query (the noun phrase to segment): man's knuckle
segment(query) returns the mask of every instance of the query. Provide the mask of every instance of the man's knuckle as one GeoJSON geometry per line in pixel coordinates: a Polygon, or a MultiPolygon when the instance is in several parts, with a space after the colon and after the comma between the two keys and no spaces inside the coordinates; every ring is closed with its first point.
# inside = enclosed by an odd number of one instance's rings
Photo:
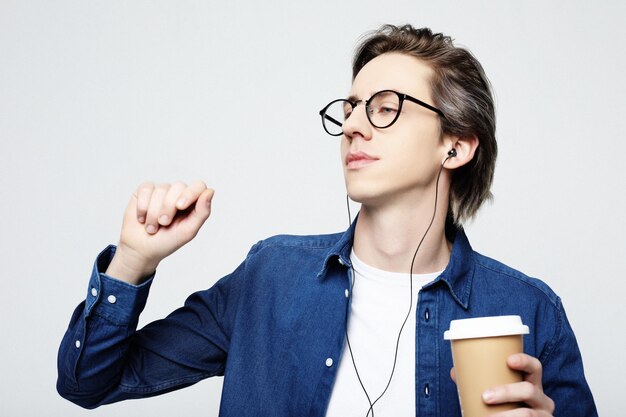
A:
{"type": "Polygon", "coordinates": [[[195,180],[191,183],[191,187],[197,190],[202,191],[205,189],[206,189],[206,185],[203,181],[199,180],[195,180]]]}
{"type": "Polygon", "coordinates": [[[154,188],[154,183],[152,182],[142,182],[137,188],[137,189],[138,192],[151,190],[154,188]]]}

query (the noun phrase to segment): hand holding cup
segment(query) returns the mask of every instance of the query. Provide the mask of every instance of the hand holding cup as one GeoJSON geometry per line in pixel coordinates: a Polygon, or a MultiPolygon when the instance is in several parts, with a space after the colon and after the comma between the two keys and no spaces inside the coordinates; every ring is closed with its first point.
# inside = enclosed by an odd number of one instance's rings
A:
{"type": "Polygon", "coordinates": [[[495,316],[457,320],[453,320],[450,325],[450,329],[444,333],[444,339],[451,340],[454,369],[453,378],[457,384],[462,413],[463,417],[484,417],[493,413],[515,409],[520,405],[512,402],[487,404],[483,398],[483,393],[493,387],[502,385],[519,383],[523,381],[522,373],[508,366],[507,361],[511,355],[523,353],[523,334],[529,333],[529,327],[522,324],[520,316],[495,316]]]}

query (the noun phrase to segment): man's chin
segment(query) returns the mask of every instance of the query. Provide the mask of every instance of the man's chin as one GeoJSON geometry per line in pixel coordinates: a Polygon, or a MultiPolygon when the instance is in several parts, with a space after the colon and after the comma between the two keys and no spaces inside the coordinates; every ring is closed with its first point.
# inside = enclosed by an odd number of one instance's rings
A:
{"type": "Polygon", "coordinates": [[[360,204],[366,206],[373,206],[382,200],[382,196],[375,194],[370,191],[361,190],[360,192],[353,190],[348,190],[348,196],[352,201],[360,204]]]}

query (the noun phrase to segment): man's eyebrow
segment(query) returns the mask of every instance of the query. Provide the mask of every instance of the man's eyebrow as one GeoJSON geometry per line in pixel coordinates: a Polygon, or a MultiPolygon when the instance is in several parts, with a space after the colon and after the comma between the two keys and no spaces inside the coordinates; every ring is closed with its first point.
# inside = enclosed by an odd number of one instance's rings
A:
{"type": "MultiPolygon", "coordinates": [[[[355,102],[362,101],[355,95],[353,94],[345,98],[349,101],[355,102]]],[[[370,92],[370,96],[368,97],[370,97],[377,93],[375,92],[370,92]]],[[[364,101],[368,99],[363,99],[364,101]]]]}

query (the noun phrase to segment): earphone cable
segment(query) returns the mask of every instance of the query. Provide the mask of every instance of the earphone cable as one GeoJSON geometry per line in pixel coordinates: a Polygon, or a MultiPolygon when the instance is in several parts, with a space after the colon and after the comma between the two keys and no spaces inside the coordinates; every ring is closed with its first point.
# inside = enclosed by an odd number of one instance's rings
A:
{"type": "MultiPolygon", "coordinates": [[[[374,417],[374,406],[384,395],[387,391],[394,375],[397,363],[400,339],[404,328],[411,314],[413,303],[413,269],[416,257],[419,250],[434,222],[436,215],[438,199],[438,188],[441,174],[448,159],[454,155],[448,155],[442,163],[436,179],[435,190],[435,197],[433,213],[430,222],[419,243],[413,255],[410,270],[410,302],[409,309],[399,331],[396,343],[393,365],[389,378],[385,387],[381,394],[372,402],[358,371],[349,339],[348,334],[348,328],[347,324],[350,302],[349,298],[346,308],[346,323],[345,328],[346,336],[346,340],[354,368],[359,382],[366,396],[370,406],[367,412],[366,417],[370,416],[374,417]]],[[[352,278],[350,294],[351,299],[355,281],[355,275],[352,271],[352,278]]],[[[352,222],[351,219],[349,203],[349,196],[346,197],[350,227],[352,222]]]]}

